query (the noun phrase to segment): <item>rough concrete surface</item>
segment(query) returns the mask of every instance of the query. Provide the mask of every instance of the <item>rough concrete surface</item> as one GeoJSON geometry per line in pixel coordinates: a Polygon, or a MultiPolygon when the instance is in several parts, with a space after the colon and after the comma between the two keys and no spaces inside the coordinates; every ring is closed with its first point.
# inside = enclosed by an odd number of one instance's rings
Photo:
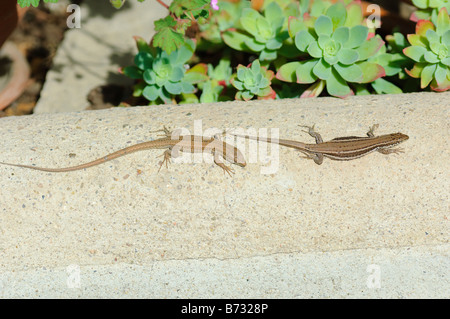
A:
{"type": "MultiPolygon", "coordinates": [[[[157,173],[162,150],[151,150],[132,154],[86,170],[66,173],[49,173],[14,167],[0,166],[0,253],[0,296],[53,297],[282,297],[449,297],[448,265],[449,155],[448,93],[420,93],[413,94],[352,97],[347,99],[325,98],[296,100],[236,102],[196,105],[119,108],[100,111],[50,114],[0,119],[3,138],[1,161],[52,167],[76,165],[132,144],[156,138],[157,133],[149,133],[164,126],[193,130],[201,119],[202,128],[279,128],[280,137],[305,141],[313,141],[297,124],[314,124],[325,140],[340,136],[363,135],[373,123],[380,124],[377,135],[400,131],[411,137],[403,145],[404,153],[387,156],[377,153],[352,161],[338,162],[326,160],[319,166],[292,149],[273,150],[273,163],[279,162],[278,168],[270,174],[261,174],[264,164],[260,159],[244,168],[234,166],[235,176],[229,177],[209,159],[210,163],[174,163],[157,173]]],[[[238,145],[248,160],[252,157],[248,143],[240,141],[238,145]]]]}

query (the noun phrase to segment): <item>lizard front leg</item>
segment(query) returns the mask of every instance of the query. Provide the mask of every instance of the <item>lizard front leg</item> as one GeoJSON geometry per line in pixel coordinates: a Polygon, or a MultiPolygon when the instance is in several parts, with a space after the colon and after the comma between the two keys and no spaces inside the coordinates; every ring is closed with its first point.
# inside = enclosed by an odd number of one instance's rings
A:
{"type": "Polygon", "coordinates": [[[150,131],[150,133],[161,132],[165,133],[164,134],[159,136],[162,136],[170,138],[172,134],[172,130],[171,132],[166,126],[163,126],[163,128],[158,130],[152,131],[150,131]]]}
{"type": "Polygon", "coordinates": [[[377,129],[379,126],[379,124],[374,124],[371,128],[370,126],[368,133],[367,131],[367,136],[370,137],[375,137],[374,133],[375,129],[377,129]]]}
{"type": "Polygon", "coordinates": [[[316,144],[323,143],[323,140],[320,134],[314,130],[315,124],[314,125],[310,127],[308,126],[300,125],[298,126],[308,128],[308,131],[303,131],[309,134],[311,136],[315,138],[316,144]]]}

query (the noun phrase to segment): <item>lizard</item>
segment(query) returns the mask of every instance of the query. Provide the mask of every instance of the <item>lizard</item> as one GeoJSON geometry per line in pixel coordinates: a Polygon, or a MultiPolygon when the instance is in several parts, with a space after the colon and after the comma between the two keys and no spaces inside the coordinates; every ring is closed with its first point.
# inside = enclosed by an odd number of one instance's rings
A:
{"type": "Polygon", "coordinates": [[[334,160],[343,161],[356,159],[375,151],[379,152],[386,155],[394,153],[400,153],[404,150],[400,148],[391,148],[409,139],[409,136],[402,133],[394,133],[377,136],[374,135],[374,130],[380,125],[376,124],[371,127],[367,133],[367,137],[350,136],[346,137],[338,137],[328,141],[324,142],[320,134],[314,130],[314,125],[310,127],[302,125],[299,126],[308,128],[308,131],[303,131],[315,138],[316,144],[309,144],[292,140],[280,139],[274,140],[269,138],[255,137],[245,135],[241,135],[230,133],[234,136],[270,143],[277,143],[280,145],[296,149],[306,155],[304,158],[311,159],[318,165],[322,164],[324,157],[334,160]]]}
{"type": "Polygon", "coordinates": [[[174,134],[165,127],[164,128],[153,132],[163,131],[165,136],[161,138],[154,140],[140,143],[124,148],[92,161],[75,166],[59,168],[49,168],[30,165],[8,163],[4,162],[0,162],[0,164],[31,169],[48,172],[65,172],[81,170],[95,166],[125,155],[138,151],[152,149],[166,149],[162,155],[163,159],[160,165],[158,173],[164,163],[167,169],[171,158],[179,157],[179,151],[195,153],[207,151],[211,153],[214,157],[214,163],[220,167],[231,176],[235,171],[231,168],[223,163],[222,158],[233,164],[237,164],[238,166],[245,167],[246,163],[244,156],[239,149],[221,140],[217,137],[206,138],[202,136],[189,135],[179,136],[174,134]]]}

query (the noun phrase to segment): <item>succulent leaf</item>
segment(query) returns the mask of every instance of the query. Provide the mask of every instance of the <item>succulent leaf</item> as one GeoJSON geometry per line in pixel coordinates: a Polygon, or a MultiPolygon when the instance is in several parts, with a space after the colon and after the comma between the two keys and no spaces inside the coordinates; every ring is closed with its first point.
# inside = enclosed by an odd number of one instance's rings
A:
{"type": "Polygon", "coordinates": [[[332,20],[328,16],[322,15],[320,16],[319,16],[314,24],[314,29],[317,35],[321,35],[321,34],[330,36],[333,31],[333,25],[332,20]]]}
{"type": "Polygon", "coordinates": [[[306,84],[315,82],[318,78],[317,77],[314,73],[313,70],[315,66],[320,60],[321,59],[312,59],[314,60],[301,61],[299,65],[296,70],[297,82],[298,83],[302,83],[306,84]]]}
{"type": "Polygon", "coordinates": [[[349,37],[348,41],[344,44],[344,47],[349,48],[354,48],[358,47],[363,44],[366,39],[367,39],[369,31],[367,27],[360,25],[358,25],[351,28],[350,27],[349,33],[349,37]]]}

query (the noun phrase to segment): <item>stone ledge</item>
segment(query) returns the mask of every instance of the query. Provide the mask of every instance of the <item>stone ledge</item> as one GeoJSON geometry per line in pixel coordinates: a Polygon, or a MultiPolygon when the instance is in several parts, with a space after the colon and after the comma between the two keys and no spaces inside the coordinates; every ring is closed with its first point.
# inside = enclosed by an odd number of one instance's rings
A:
{"type": "MultiPolygon", "coordinates": [[[[51,167],[72,165],[87,161],[132,144],[155,138],[153,131],[163,125],[193,129],[195,120],[202,120],[203,127],[279,128],[280,137],[305,141],[311,140],[297,124],[314,124],[325,140],[339,136],[364,135],[371,124],[380,123],[379,134],[401,131],[410,136],[403,154],[386,156],[377,153],[349,162],[325,161],[320,167],[290,149],[280,148],[279,169],[271,175],[261,175],[262,163],[251,163],[245,168],[235,167],[236,173],[231,179],[212,163],[174,163],[167,169],[157,173],[160,150],[135,153],[86,170],[67,173],[47,173],[15,167],[0,166],[1,199],[0,216],[0,273],[63,269],[72,264],[93,267],[135,264],[147,267],[158,261],[210,259],[229,260],[261,256],[260,268],[253,270],[255,276],[274,266],[270,262],[264,263],[264,256],[295,253],[297,257],[321,255],[325,252],[352,251],[363,256],[366,250],[392,249],[412,249],[417,246],[447,248],[438,250],[439,258],[448,252],[448,184],[449,179],[448,140],[442,133],[448,132],[448,103],[450,93],[417,93],[412,94],[353,97],[347,99],[323,98],[318,99],[238,102],[196,105],[120,108],[98,111],[38,115],[0,119],[3,138],[1,161],[51,167]]],[[[337,264],[335,271],[343,278],[351,278],[352,272],[337,264]]],[[[402,286],[388,294],[401,296],[402,286]]],[[[337,297],[341,295],[330,290],[324,295],[337,297]]],[[[429,296],[428,289],[413,295],[429,296]]],[[[442,297],[449,297],[440,287],[436,286],[442,297]]],[[[424,255],[418,253],[416,262],[421,263],[424,255]]],[[[382,262],[395,261],[395,254],[382,262]]],[[[424,269],[429,272],[435,265],[431,264],[424,269]]],[[[208,297],[208,290],[203,290],[203,297],[208,297]]],[[[279,297],[289,293],[280,291],[279,297]]]]}

